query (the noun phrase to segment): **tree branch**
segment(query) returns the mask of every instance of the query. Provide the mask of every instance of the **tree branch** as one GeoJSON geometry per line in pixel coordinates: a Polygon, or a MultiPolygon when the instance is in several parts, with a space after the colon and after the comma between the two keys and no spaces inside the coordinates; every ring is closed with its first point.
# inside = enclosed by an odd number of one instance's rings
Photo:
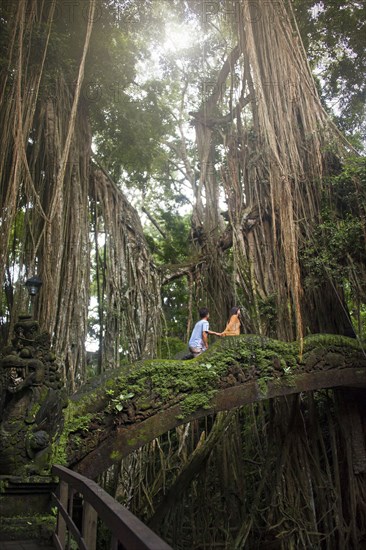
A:
{"type": "Polygon", "coordinates": [[[151,222],[156,228],[163,237],[165,239],[167,239],[167,235],[166,234],[162,229],[159,224],[155,219],[143,205],[142,210],[146,215],[151,222]]]}

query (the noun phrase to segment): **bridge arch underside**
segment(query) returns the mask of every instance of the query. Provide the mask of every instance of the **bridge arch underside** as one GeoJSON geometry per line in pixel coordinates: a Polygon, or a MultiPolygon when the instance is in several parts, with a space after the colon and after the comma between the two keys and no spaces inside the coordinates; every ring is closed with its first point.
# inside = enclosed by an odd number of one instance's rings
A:
{"type": "Polygon", "coordinates": [[[287,379],[285,377],[279,380],[268,381],[265,386],[259,381],[251,381],[218,391],[212,400],[210,408],[201,408],[183,418],[181,409],[179,405],[160,411],[141,422],[132,424],[127,427],[118,427],[95,449],[71,467],[89,478],[95,478],[116,462],[127,456],[133,451],[145,445],[159,436],[180,425],[218,412],[231,410],[247,404],[278,397],[325,389],[340,388],[357,388],[363,390],[366,398],[366,371],[364,367],[347,367],[347,368],[293,375],[287,379]]]}

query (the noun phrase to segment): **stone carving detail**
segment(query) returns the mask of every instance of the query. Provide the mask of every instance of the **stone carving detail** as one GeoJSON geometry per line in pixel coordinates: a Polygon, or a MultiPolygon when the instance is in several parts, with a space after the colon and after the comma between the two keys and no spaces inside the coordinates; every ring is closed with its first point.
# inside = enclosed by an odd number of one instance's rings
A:
{"type": "Polygon", "coordinates": [[[46,472],[49,467],[52,442],[62,426],[62,410],[67,404],[66,394],[57,359],[50,347],[50,337],[48,333],[40,333],[38,322],[28,317],[23,317],[15,324],[12,345],[4,349],[0,356],[0,475],[8,475],[41,474],[46,472]]]}

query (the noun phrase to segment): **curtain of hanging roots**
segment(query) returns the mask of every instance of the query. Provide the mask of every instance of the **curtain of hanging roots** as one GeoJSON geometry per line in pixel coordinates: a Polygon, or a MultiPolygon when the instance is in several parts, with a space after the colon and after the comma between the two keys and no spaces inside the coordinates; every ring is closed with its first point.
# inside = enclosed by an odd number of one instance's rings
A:
{"type": "MultiPolygon", "coordinates": [[[[321,106],[296,27],[289,1],[252,3],[243,1],[236,23],[241,54],[242,94],[251,99],[242,109],[239,101],[236,116],[225,136],[226,158],[223,176],[233,229],[234,263],[239,284],[244,287],[252,314],[259,314],[257,301],[276,300],[278,321],[274,333],[283,338],[303,337],[302,308],[309,315],[309,308],[302,307],[308,298],[303,293],[299,261],[299,244],[310,240],[319,217],[325,151],[331,147],[336,155],[347,153],[347,146],[321,106]]],[[[268,333],[269,329],[256,323],[258,328],[268,333]]],[[[306,324],[316,326],[307,316],[306,324]]],[[[316,316],[316,310],[310,313],[316,316]]]]}
{"type": "MultiPolygon", "coordinates": [[[[294,221],[305,215],[309,223],[314,216],[311,183],[311,179],[321,177],[320,133],[325,126],[325,117],[317,97],[311,77],[296,38],[293,38],[293,29],[283,3],[261,3],[254,6],[243,1],[239,32],[242,53],[247,60],[248,79],[255,94],[253,98],[255,113],[253,117],[255,137],[253,149],[262,153],[248,174],[248,184],[254,188],[251,193],[258,202],[259,220],[263,220],[263,213],[272,218],[272,229],[273,235],[269,244],[274,254],[280,258],[269,263],[280,269],[280,275],[274,278],[279,282],[278,294],[286,302],[279,304],[282,314],[281,325],[287,324],[291,327],[286,301],[291,300],[296,320],[297,336],[302,338],[302,326],[300,304],[302,291],[300,281],[297,250],[298,228],[294,221]],[[305,175],[310,179],[307,185],[304,180],[305,175]],[[293,99],[291,93],[297,94],[293,99]],[[301,74],[301,87],[299,79],[301,74]]],[[[259,241],[265,230],[261,222],[256,236],[259,241]]],[[[248,231],[249,254],[253,254],[254,247],[249,243],[252,237],[248,231]]]]}
{"type": "MultiPolygon", "coordinates": [[[[8,36],[7,51],[3,53],[5,59],[7,54],[6,65],[0,75],[0,132],[2,151],[0,158],[0,197],[1,219],[0,246],[0,275],[3,282],[5,272],[19,263],[19,273],[24,273],[24,259],[30,272],[34,269],[31,252],[24,258],[20,258],[12,244],[22,239],[24,234],[21,225],[21,213],[32,207],[41,219],[45,220],[46,216],[28,166],[27,151],[31,131],[36,124],[35,114],[45,57],[47,53],[55,5],[52,1],[45,6],[34,0],[10,2],[2,6],[3,19],[8,21],[8,36]],[[35,32],[39,32],[40,42],[43,38],[43,51],[37,62],[32,61],[32,38],[35,32]]],[[[18,293],[8,305],[12,307],[8,321],[11,328],[20,309],[26,307],[25,296],[18,293]]],[[[14,284],[15,277],[13,272],[7,285],[14,284]]]]}
{"type": "Polygon", "coordinates": [[[103,364],[106,368],[118,365],[120,352],[129,360],[152,357],[156,351],[157,341],[160,334],[160,323],[162,316],[160,297],[160,281],[150,256],[137,213],[114,183],[100,169],[96,169],[93,174],[94,199],[100,210],[100,224],[104,231],[106,256],[104,270],[105,287],[103,299],[104,303],[103,350],[103,364]]]}
{"type": "Polygon", "coordinates": [[[231,279],[228,274],[227,265],[224,250],[220,242],[225,229],[224,221],[220,213],[220,191],[218,175],[215,166],[215,135],[212,128],[212,118],[216,112],[221,97],[219,92],[230,72],[231,67],[240,52],[236,48],[228,57],[218,75],[218,81],[213,92],[203,103],[197,113],[193,113],[198,155],[200,170],[200,178],[196,190],[196,200],[192,217],[192,235],[195,248],[194,252],[200,254],[202,261],[194,273],[197,304],[209,305],[211,320],[214,325],[225,322],[230,309],[234,302],[234,296],[231,279]]]}
{"type": "Polygon", "coordinates": [[[113,484],[115,496],[171,543],[174,549],[219,548],[230,550],[277,548],[285,550],[296,549],[356,549],[362,547],[366,520],[366,497],[364,488],[365,460],[364,438],[365,422],[359,414],[353,393],[345,400],[343,393],[334,395],[332,391],[323,390],[317,393],[278,399],[247,406],[237,411],[197,421],[167,433],[122,461],[117,484],[113,484]],[[351,438],[351,424],[355,427],[351,438]]]}
{"type": "Polygon", "coordinates": [[[49,41],[52,36],[56,2],[45,2],[20,0],[2,7],[10,37],[7,51],[8,67],[1,74],[0,128],[2,147],[0,162],[0,179],[1,232],[0,240],[1,276],[6,278],[5,297],[10,317],[7,328],[8,335],[19,313],[28,307],[26,293],[21,284],[27,277],[38,273],[44,283],[35,304],[35,314],[43,328],[51,333],[56,352],[64,365],[66,379],[71,390],[85,377],[85,341],[87,333],[87,322],[91,253],[89,242],[92,216],[89,211],[95,205],[89,201],[97,201],[102,225],[105,232],[106,268],[103,274],[105,285],[102,351],[105,362],[104,368],[118,364],[120,351],[131,360],[152,355],[155,351],[160,328],[160,282],[150,258],[137,215],[117,188],[99,171],[90,174],[91,133],[88,121],[88,112],[81,91],[93,21],[94,0],[88,3],[89,17],[85,17],[84,46],[72,80],[53,68],[50,76],[47,56],[49,41]],[[39,59],[33,62],[32,52],[36,36],[39,59]],[[41,54],[39,44],[44,45],[41,54]]]}
{"type": "MultiPolygon", "coordinates": [[[[82,371],[85,364],[84,354],[88,297],[88,215],[89,156],[91,137],[85,113],[79,104],[84,68],[92,27],[93,17],[89,17],[86,24],[84,48],[77,73],[76,86],[71,90],[61,75],[46,89],[40,87],[55,10],[55,2],[20,1],[16,3],[10,3],[9,30],[12,37],[8,50],[9,70],[5,78],[1,107],[2,126],[1,205],[3,214],[0,250],[2,270],[8,264],[9,236],[16,226],[15,219],[24,213],[22,234],[17,235],[19,250],[16,259],[21,277],[39,274],[43,282],[35,314],[43,328],[51,333],[57,353],[63,362],[70,387],[74,389],[77,366],[82,371]],[[37,33],[44,49],[40,61],[34,62],[31,54],[34,46],[33,40],[37,33]]],[[[25,305],[24,293],[18,292],[11,314],[11,323],[25,305]]],[[[92,16],[95,4],[94,0],[89,3],[89,15],[92,16]]]]}

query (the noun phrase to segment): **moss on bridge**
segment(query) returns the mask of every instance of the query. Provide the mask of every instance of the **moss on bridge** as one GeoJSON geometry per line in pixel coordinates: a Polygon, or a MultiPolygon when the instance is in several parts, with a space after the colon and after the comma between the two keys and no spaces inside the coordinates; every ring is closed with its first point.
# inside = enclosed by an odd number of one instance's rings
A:
{"type": "Polygon", "coordinates": [[[55,448],[54,462],[73,465],[104,442],[116,429],[140,423],[158,413],[179,405],[178,417],[183,420],[199,409],[210,409],[216,394],[221,390],[255,381],[262,398],[266,397],[269,383],[292,385],[291,381],[298,374],[322,370],[339,369],[351,366],[366,367],[366,357],[356,340],[334,335],[320,335],[308,337],[304,340],[301,357],[299,343],[288,343],[252,335],[221,339],[206,352],[197,358],[189,361],[177,360],[148,360],[110,371],[94,379],[72,397],[67,411],[63,433],[55,448]]]}

